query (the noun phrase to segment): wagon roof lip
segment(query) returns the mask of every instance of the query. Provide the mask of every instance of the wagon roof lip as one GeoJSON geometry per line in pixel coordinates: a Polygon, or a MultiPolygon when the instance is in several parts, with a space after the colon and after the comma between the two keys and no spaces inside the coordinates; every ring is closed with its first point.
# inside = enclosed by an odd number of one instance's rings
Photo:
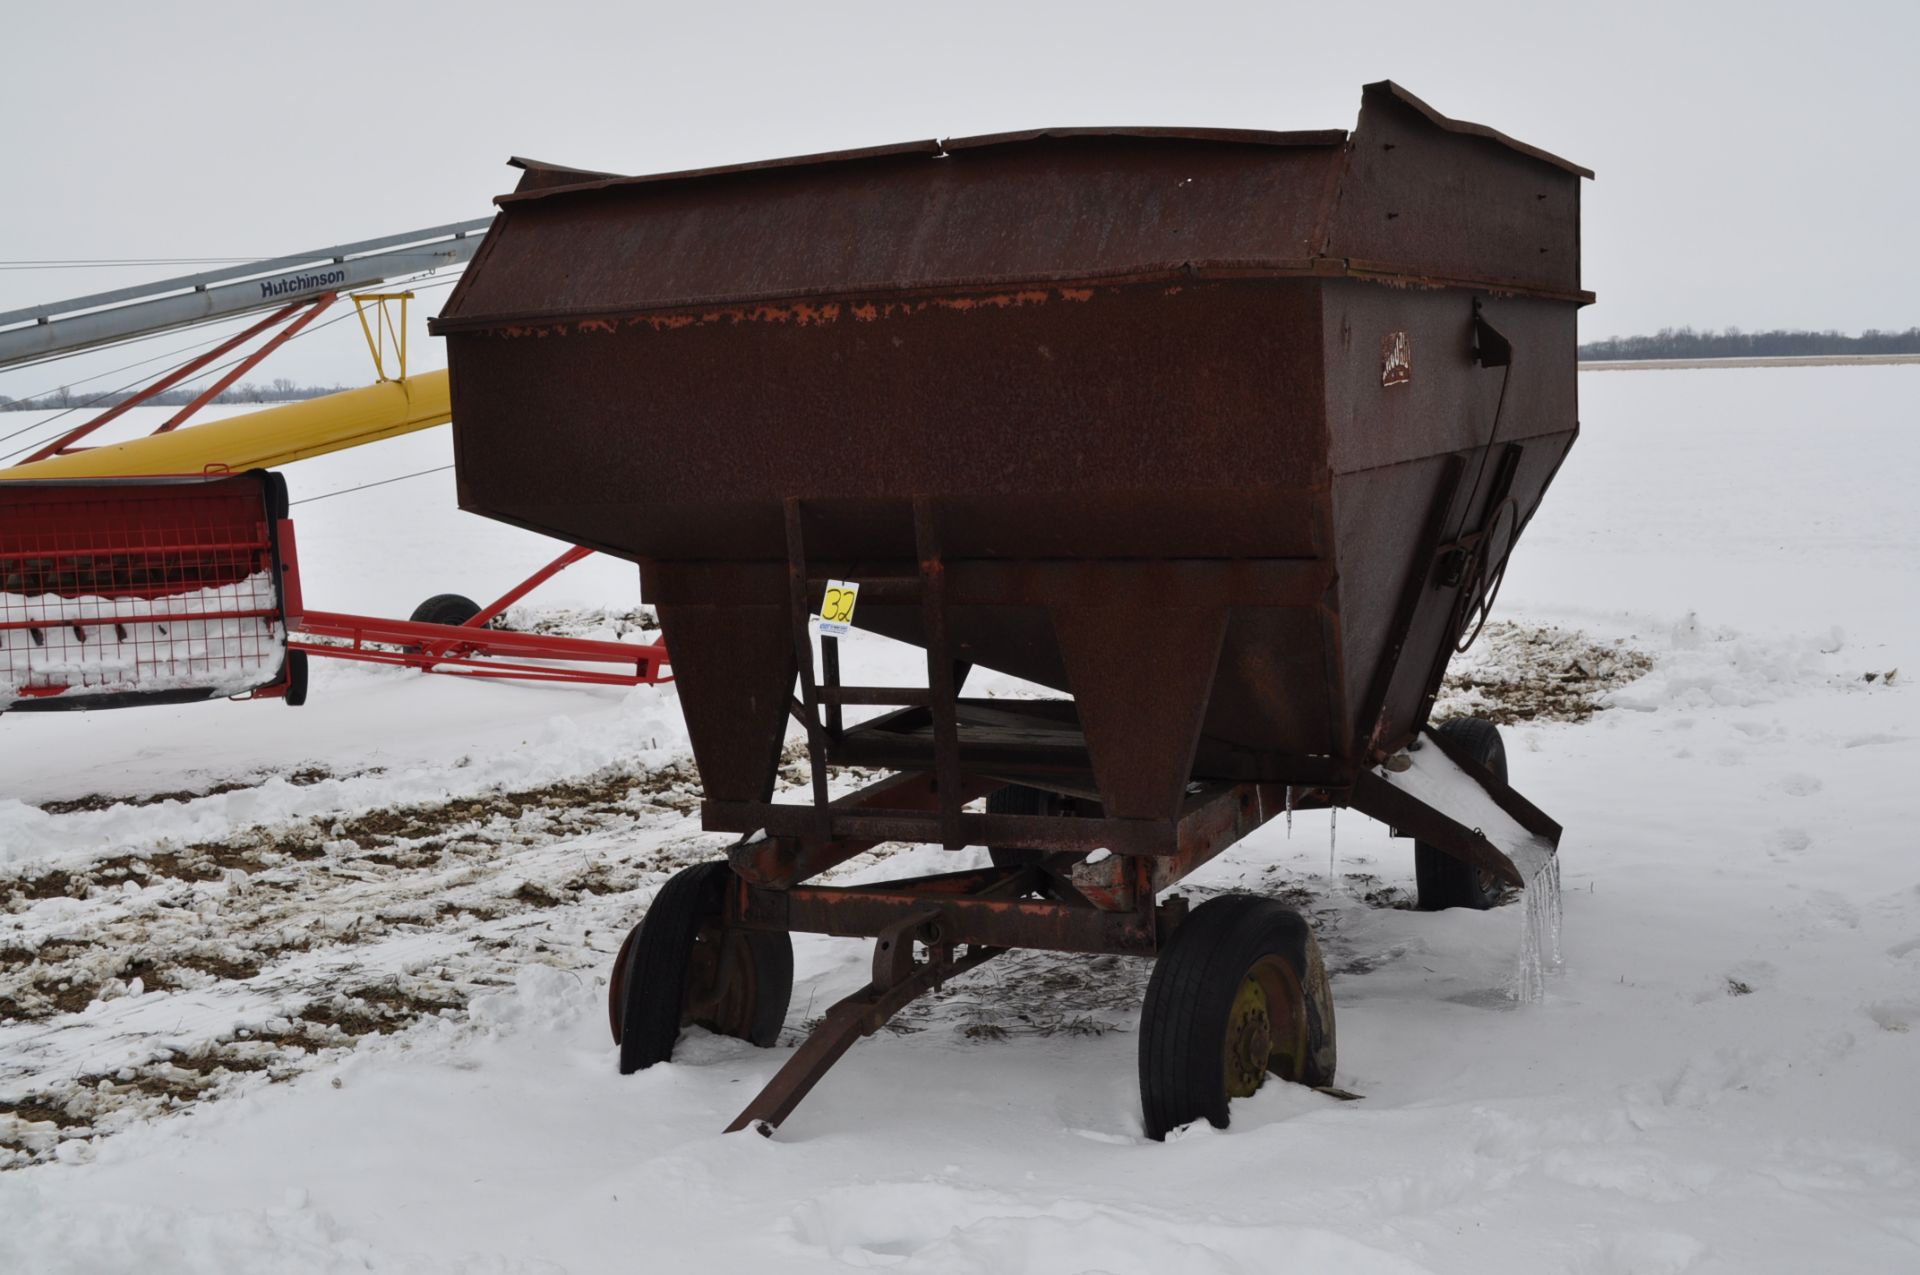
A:
{"type": "Polygon", "coordinates": [[[1543,162],[1579,177],[1591,179],[1596,175],[1592,170],[1542,149],[1520,141],[1491,127],[1448,117],[1397,83],[1389,79],[1363,85],[1363,103],[1367,95],[1383,94],[1419,113],[1435,126],[1445,131],[1482,138],[1504,146],[1530,158],[1543,162]]]}
{"type": "MultiPolygon", "coordinates": [[[[938,140],[916,141],[651,174],[609,176],[572,183],[506,193],[495,197],[495,205],[532,201],[562,194],[578,194],[602,189],[698,179],[734,174],[919,154],[931,157],[942,154],[938,140]]],[[[520,160],[516,166],[551,171],[564,171],[564,166],[548,164],[538,161],[520,160]]]]}
{"type": "Polygon", "coordinates": [[[1346,129],[1281,131],[1234,128],[1167,126],[1080,126],[1045,128],[985,134],[943,140],[942,149],[951,152],[1053,139],[1074,139],[1088,137],[1110,137],[1161,140],[1187,140],[1217,143],[1289,147],[1321,147],[1342,145],[1348,140],[1346,129]]]}
{"type": "Polygon", "coordinates": [[[1151,126],[1069,126],[987,134],[941,140],[929,139],[668,172],[628,176],[599,173],[514,156],[508,163],[523,169],[559,174],[579,173],[584,180],[517,191],[495,196],[497,206],[568,194],[580,194],[604,189],[700,179],[729,175],[913,156],[940,158],[959,152],[1048,141],[1099,138],[1190,141],[1214,144],[1284,147],[1330,147],[1344,145],[1350,136],[1345,129],[1289,131],[1203,127],[1151,126]]]}
{"type": "MultiPolygon", "coordinates": [[[[968,151],[1053,141],[1098,138],[1199,142],[1208,144],[1311,148],[1345,146],[1351,135],[1346,129],[1284,131],[1194,126],[1068,126],[991,133],[944,139],[928,139],[649,174],[621,175],[514,156],[508,162],[514,166],[560,179],[551,183],[495,196],[494,204],[504,205],[613,188],[702,179],[721,176],[914,156],[941,158],[968,151]]],[[[1389,78],[1363,85],[1363,107],[1368,97],[1382,95],[1414,111],[1440,130],[1486,140],[1579,177],[1593,178],[1592,170],[1487,126],[1449,117],[1389,78]]]]}
{"type": "Polygon", "coordinates": [[[624,175],[605,170],[589,169],[516,155],[507,160],[508,165],[532,174],[550,174],[576,178],[581,182],[589,182],[619,178],[624,175]]]}

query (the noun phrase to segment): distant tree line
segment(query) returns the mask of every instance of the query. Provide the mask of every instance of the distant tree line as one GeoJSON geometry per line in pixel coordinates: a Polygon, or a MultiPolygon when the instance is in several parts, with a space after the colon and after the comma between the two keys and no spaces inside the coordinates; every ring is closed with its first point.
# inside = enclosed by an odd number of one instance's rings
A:
{"type": "Polygon", "coordinates": [[[1657,334],[1610,338],[1579,345],[1578,354],[1582,360],[1694,359],[1795,356],[1901,354],[1920,353],[1920,326],[1897,332],[1869,329],[1854,337],[1837,331],[1777,330],[1747,333],[1734,326],[1719,332],[1682,327],[1661,329],[1657,334]]]}
{"type": "MultiPolygon", "coordinates": [[[[305,386],[282,377],[264,385],[243,382],[222,392],[212,402],[222,404],[244,403],[265,404],[302,400],[343,391],[347,386],[305,386]]],[[[136,390],[101,392],[74,391],[69,387],[62,388],[38,398],[12,399],[0,394],[0,411],[54,410],[78,407],[112,407],[135,396],[136,390]]],[[[144,403],[158,406],[178,406],[190,403],[204,392],[204,388],[173,388],[147,399],[144,403]]]]}

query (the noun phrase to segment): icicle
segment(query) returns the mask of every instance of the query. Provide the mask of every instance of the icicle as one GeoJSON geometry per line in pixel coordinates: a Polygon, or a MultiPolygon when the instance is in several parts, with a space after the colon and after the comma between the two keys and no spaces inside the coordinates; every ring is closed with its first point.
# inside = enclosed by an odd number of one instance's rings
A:
{"type": "Polygon", "coordinates": [[[1550,854],[1537,869],[1525,887],[1523,934],[1513,987],[1513,998],[1522,1004],[1535,1003],[1544,998],[1546,974],[1562,965],[1561,941],[1562,906],[1558,857],[1550,854]]]}
{"type": "Polygon", "coordinates": [[[1288,785],[1285,790],[1286,833],[1290,840],[1293,820],[1293,805],[1292,786],[1288,785]]]}
{"type": "Polygon", "coordinates": [[[1328,877],[1330,881],[1334,878],[1335,868],[1335,854],[1337,842],[1337,819],[1338,807],[1330,807],[1330,817],[1329,864],[1328,877]]]}
{"type": "Polygon", "coordinates": [[[1553,968],[1557,970],[1563,965],[1561,939],[1563,912],[1559,862],[1556,854],[1547,870],[1551,878],[1545,883],[1550,893],[1550,909],[1548,917],[1549,941],[1547,954],[1553,968]]]}

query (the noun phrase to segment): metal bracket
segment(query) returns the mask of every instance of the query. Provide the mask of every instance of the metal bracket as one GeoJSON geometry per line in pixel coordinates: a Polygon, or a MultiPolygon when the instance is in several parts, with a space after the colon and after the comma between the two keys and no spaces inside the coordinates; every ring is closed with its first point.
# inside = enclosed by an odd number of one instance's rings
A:
{"type": "Polygon", "coordinates": [[[352,298],[375,368],[377,381],[405,380],[407,373],[407,318],[408,302],[415,296],[411,291],[390,293],[353,293],[352,298]],[[397,358],[397,373],[389,376],[384,357],[390,347],[397,358]],[[397,322],[388,306],[388,302],[398,302],[399,314],[397,322]],[[373,304],[374,319],[369,323],[369,303],[373,304]]]}
{"type": "Polygon", "coordinates": [[[1484,318],[1482,301],[1477,298],[1473,301],[1473,359],[1482,367],[1508,367],[1512,360],[1512,347],[1510,342],[1484,318]]]}

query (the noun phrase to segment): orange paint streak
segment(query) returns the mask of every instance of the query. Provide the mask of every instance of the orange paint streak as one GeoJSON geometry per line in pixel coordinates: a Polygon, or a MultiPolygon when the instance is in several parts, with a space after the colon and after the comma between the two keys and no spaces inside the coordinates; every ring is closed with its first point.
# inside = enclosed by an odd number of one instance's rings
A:
{"type": "Polygon", "coordinates": [[[1030,304],[1044,304],[1048,299],[1048,293],[1040,290],[1030,290],[1013,293],[970,297],[940,298],[932,300],[931,304],[947,309],[966,311],[983,308],[1005,309],[1030,304]]]}
{"type": "MultiPolygon", "coordinates": [[[[839,321],[843,311],[857,322],[869,323],[899,315],[908,316],[933,309],[961,312],[1040,305],[1055,299],[1080,302],[1093,300],[1094,288],[1060,288],[1053,291],[1031,289],[1002,293],[860,303],[820,302],[763,303],[741,307],[728,307],[699,313],[645,314],[625,317],[625,326],[645,326],[656,332],[727,323],[789,323],[802,327],[825,326],[839,321]]],[[[568,324],[549,326],[507,326],[497,330],[504,336],[519,337],[569,334],[568,324]]],[[[615,333],[619,320],[580,320],[577,326],[581,332],[615,333]]],[[[1167,289],[1169,296],[1181,290],[1176,285],[1167,289]]]]}

